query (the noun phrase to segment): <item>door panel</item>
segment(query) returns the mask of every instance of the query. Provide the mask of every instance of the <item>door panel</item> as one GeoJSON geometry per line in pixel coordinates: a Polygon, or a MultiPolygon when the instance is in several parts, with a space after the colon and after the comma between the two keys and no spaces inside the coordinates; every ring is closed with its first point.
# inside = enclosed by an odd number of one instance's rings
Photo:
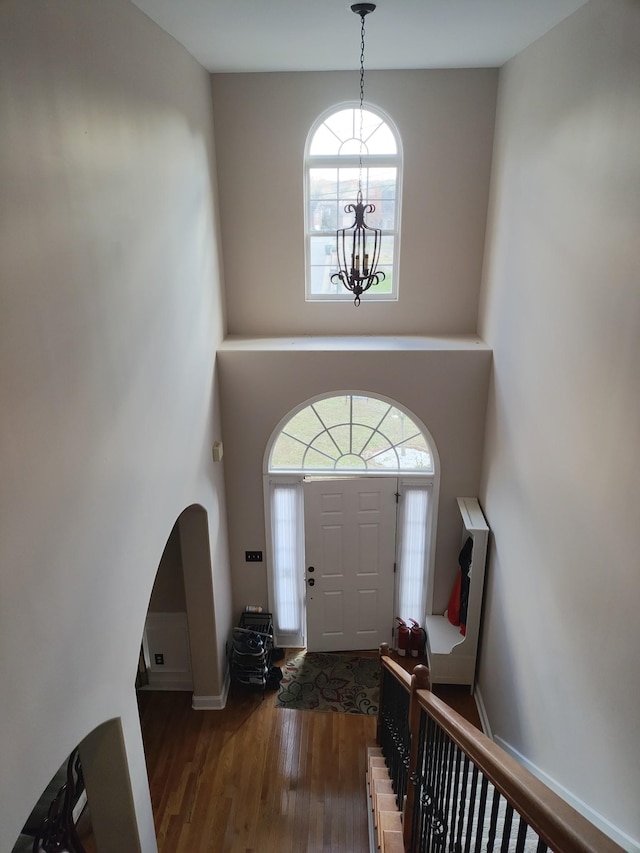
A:
{"type": "Polygon", "coordinates": [[[309,482],[304,485],[305,508],[306,594],[307,618],[307,648],[311,651],[331,651],[376,649],[381,642],[390,642],[393,617],[396,501],[397,480],[393,478],[363,478],[309,482]]]}

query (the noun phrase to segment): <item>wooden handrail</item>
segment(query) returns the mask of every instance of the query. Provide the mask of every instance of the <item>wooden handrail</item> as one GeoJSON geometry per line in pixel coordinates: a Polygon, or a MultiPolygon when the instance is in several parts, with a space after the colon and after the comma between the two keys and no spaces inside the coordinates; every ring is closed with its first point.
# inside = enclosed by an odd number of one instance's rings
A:
{"type": "Polygon", "coordinates": [[[388,644],[384,643],[380,647],[380,659],[381,665],[389,671],[405,688],[409,693],[411,690],[411,674],[389,656],[389,648],[388,644]]]}
{"type": "Polygon", "coordinates": [[[480,731],[428,690],[417,689],[418,705],[445,731],[448,736],[470,759],[511,804],[515,810],[555,853],[624,853],[623,849],[480,731]]]}
{"type": "MultiPolygon", "coordinates": [[[[470,759],[524,820],[555,853],[625,853],[620,846],[462,716],[433,694],[430,689],[428,667],[417,666],[412,677],[400,664],[389,657],[389,647],[384,643],[380,648],[380,662],[411,695],[410,708],[411,751],[410,772],[414,771],[417,765],[418,718],[421,709],[431,717],[446,734],[470,759]]],[[[410,842],[410,815],[413,808],[414,786],[409,784],[405,803],[404,828],[406,844],[410,842]]]]}

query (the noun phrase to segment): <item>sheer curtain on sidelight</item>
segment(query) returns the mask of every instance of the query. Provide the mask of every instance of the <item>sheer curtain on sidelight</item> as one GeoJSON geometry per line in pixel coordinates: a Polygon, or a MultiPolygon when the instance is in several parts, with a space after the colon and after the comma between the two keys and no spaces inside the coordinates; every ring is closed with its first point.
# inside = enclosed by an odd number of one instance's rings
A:
{"type": "Polygon", "coordinates": [[[304,632],[303,620],[304,572],[304,528],[302,482],[270,482],[271,502],[271,533],[272,539],[274,619],[276,632],[281,644],[301,645],[304,632]]]}
{"type": "Polygon", "coordinates": [[[430,533],[430,504],[432,489],[431,484],[401,483],[399,488],[400,498],[397,595],[398,599],[397,615],[405,621],[414,619],[422,625],[426,608],[427,572],[428,568],[430,533]]]}

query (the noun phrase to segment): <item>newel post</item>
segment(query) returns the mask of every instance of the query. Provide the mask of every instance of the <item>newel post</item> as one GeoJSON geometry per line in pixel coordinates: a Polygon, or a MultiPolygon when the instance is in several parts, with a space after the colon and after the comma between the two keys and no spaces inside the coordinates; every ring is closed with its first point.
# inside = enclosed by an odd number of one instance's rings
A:
{"type": "Polygon", "coordinates": [[[415,775],[418,764],[418,759],[420,716],[420,708],[417,694],[417,690],[431,690],[430,672],[427,666],[420,664],[415,667],[411,680],[411,691],[409,713],[410,745],[407,792],[405,800],[403,818],[403,838],[405,850],[410,850],[412,841],[413,814],[415,799],[415,775]]]}
{"type": "Polygon", "coordinates": [[[379,746],[382,742],[382,720],[383,698],[384,670],[382,663],[382,658],[389,655],[389,644],[383,642],[379,647],[380,669],[379,696],[379,705],[377,718],[376,737],[376,741],[379,746]]]}

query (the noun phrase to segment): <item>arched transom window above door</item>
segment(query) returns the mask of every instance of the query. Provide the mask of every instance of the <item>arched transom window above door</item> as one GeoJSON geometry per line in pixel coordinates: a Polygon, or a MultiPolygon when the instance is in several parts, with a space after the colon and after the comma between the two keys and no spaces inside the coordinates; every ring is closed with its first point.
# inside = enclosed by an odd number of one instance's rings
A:
{"type": "Polygon", "coordinates": [[[280,432],[273,444],[268,465],[270,473],[300,472],[322,474],[375,474],[400,472],[427,475],[434,475],[434,457],[423,430],[406,412],[385,400],[356,393],[347,393],[317,400],[304,406],[281,426],[280,432]]]}

